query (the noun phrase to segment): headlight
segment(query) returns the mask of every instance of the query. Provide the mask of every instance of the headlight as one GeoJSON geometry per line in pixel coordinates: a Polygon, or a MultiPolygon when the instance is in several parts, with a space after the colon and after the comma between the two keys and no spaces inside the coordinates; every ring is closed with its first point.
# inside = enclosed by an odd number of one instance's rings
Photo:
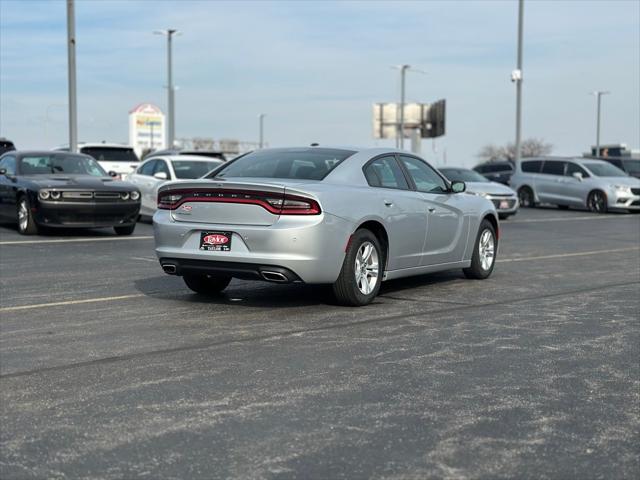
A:
{"type": "Polygon", "coordinates": [[[129,192],[122,192],[121,194],[121,198],[124,200],[128,200],[130,195],[129,192]]]}
{"type": "Polygon", "coordinates": [[[61,195],[61,192],[56,191],[52,191],[51,193],[50,191],[50,197],[55,200],[56,200],[60,199],[61,195]]]}
{"type": "Polygon", "coordinates": [[[630,195],[632,194],[631,189],[631,187],[622,185],[614,185],[614,189],[619,193],[622,193],[630,195]]]}
{"type": "Polygon", "coordinates": [[[132,192],[131,192],[130,196],[132,200],[137,200],[141,197],[140,196],[139,192],[135,191],[134,191],[132,192]]]}
{"type": "Polygon", "coordinates": [[[39,198],[43,200],[47,200],[50,196],[50,192],[47,190],[40,190],[38,193],[39,198]]]}

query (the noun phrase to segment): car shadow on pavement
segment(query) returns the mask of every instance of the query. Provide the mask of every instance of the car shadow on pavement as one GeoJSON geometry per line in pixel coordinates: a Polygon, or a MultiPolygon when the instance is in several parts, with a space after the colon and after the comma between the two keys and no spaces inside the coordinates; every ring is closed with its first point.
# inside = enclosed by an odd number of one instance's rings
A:
{"type": "Polygon", "coordinates": [[[19,237],[17,238],[32,239],[36,239],[40,237],[98,237],[102,236],[107,237],[117,236],[113,228],[96,228],[92,229],[84,228],[53,228],[41,227],[37,235],[27,236],[20,235],[16,224],[12,223],[0,223],[0,237],[4,234],[19,235],[19,237]]]}
{"type": "MultiPolygon", "coordinates": [[[[179,277],[166,275],[139,279],[134,282],[137,291],[150,297],[196,304],[207,304],[236,305],[240,307],[259,308],[290,308],[319,305],[332,306],[340,306],[334,298],[331,285],[284,284],[280,285],[257,281],[246,281],[234,279],[224,292],[218,295],[208,296],[191,292],[179,277]]],[[[391,297],[404,291],[460,280],[464,278],[460,270],[436,273],[383,282],[379,295],[383,298],[387,296],[391,297]]]]}

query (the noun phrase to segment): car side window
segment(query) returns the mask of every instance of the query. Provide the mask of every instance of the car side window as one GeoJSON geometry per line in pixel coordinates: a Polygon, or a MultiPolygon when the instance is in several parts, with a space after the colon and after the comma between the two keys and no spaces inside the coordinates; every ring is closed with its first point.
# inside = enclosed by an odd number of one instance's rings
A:
{"type": "Polygon", "coordinates": [[[150,160],[143,165],[139,168],[137,173],[141,175],[150,176],[154,175],[153,174],[154,169],[157,162],[156,160],[150,160]]]}
{"type": "Polygon", "coordinates": [[[11,156],[6,156],[0,163],[0,168],[5,169],[7,175],[15,175],[16,173],[16,161],[15,157],[10,155],[11,156]]]}
{"type": "Polygon", "coordinates": [[[581,173],[583,178],[588,178],[589,174],[580,166],[574,163],[569,162],[568,164],[567,162],[566,176],[573,176],[574,173],[581,173]]]}
{"type": "Polygon", "coordinates": [[[542,170],[542,174],[557,175],[562,176],[564,174],[566,162],[558,161],[545,161],[542,170]]]}
{"type": "Polygon", "coordinates": [[[156,166],[153,173],[155,175],[156,173],[163,172],[166,174],[168,179],[172,178],[171,177],[169,169],[167,164],[166,161],[162,160],[157,160],[156,166]]]}
{"type": "Polygon", "coordinates": [[[400,158],[415,184],[418,191],[426,193],[448,193],[448,185],[442,177],[436,173],[437,172],[424,162],[414,157],[400,156],[400,158]]]}
{"type": "Polygon", "coordinates": [[[376,159],[365,166],[364,171],[365,176],[370,186],[375,187],[409,190],[409,186],[403,173],[394,156],[387,156],[376,159]]]}
{"type": "Polygon", "coordinates": [[[536,160],[534,161],[523,161],[521,165],[521,168],[523,172],[528,173],[540,173],[543,161],[536,160]]]}

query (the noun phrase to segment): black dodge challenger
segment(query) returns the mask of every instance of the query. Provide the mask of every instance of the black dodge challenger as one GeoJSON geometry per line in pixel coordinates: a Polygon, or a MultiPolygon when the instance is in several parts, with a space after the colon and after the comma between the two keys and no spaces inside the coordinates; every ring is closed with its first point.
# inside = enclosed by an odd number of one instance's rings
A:
{"type": "Polygon", "coordinates": [[[133,184],[113,180],[93,158],[87,155],[64,152],[42,151],[11,151],[0,156],[0,220],[17,222],[19,232],[23,234],[37,234],[40,227],[65,227],[80,228],[113,227],[118,235],[130,235],[134,230],[140,207],[140,192],[133,184]]]}

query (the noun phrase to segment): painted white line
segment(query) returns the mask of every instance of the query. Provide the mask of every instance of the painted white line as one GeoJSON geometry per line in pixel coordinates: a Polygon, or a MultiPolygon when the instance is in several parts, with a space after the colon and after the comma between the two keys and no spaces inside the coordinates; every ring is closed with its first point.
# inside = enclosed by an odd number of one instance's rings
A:
{"type": "Polygon", "coordinates": [[[602,254],[630,251],[639,251],[640,247],[629,247],[625,248],[603,250],[582,252],[575,252],[571,253],[537,256],[514,258],[497,259],[496,263],[501,263],[514,262],[538,260],[559,258],[583,256],[601,255],[602,254]]]}
{"type": "Polygon", "coordinates": [[[510,224],[523,223],[532,223],[555,222],[565,221],[588,220],[622,219],[629,218],[638,218],[634,215],[597,215],[595,214],[591,216],[565,217],[555,217],[536,219],[517,220],[509,221],[509,220],[501,222],[501,226],[510,224]]]}
{"type": "Polygon", "coordinates": [[[132,294],[128,295],[94,298],[79,300],[74,300],[58,302],[39,304],[5,307],[0,308],[0,312],[14,311],[32,309],[52,307],[70,305],[90,303],[113,301],[120,300],[143,297],[145,294],[132,294]]]}
{"type": "Polygon", "coordinates": [[[142,261],[151,262],[155,263],[159,261],[158,260],[157,258],[145,257],[131,257],[131,259],[142,261]]]}
{"type": "Polygon", "coordinates": [[[81,238],[59,239],[28,240],[12,241],[4,241],[0,242],[0,245],[44,244],[47,243],[68,243],[89,242],[112,241],[141,240],[153,239],[153,236],[131,236],[129,237],[93,237],[81,238]]]}

